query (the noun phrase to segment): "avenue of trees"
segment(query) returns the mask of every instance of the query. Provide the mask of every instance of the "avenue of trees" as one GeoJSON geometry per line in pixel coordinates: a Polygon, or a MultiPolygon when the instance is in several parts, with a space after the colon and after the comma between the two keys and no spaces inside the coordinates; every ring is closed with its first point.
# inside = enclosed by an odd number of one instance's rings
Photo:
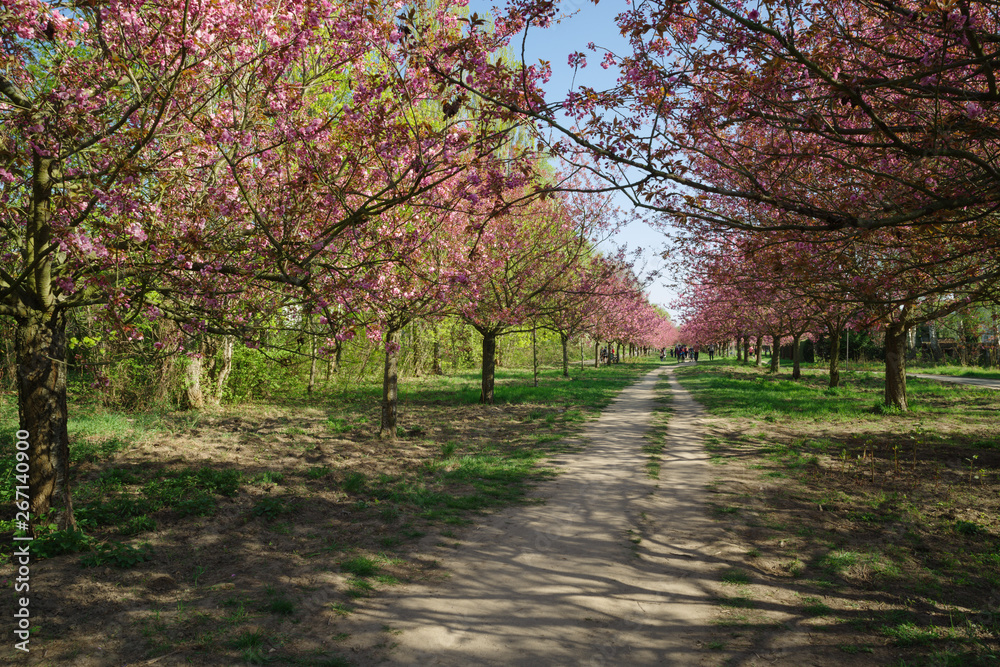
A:
{"type": "Polygon", "coordinates": [[[480,20],[449,0],[409,6],[401,14],[396,3],[164,2],[70,3],[17,0],[2,8],[0,73],[0,321],[15,362],[20,428],[29,433],[28,486],[33,517],[57,503],[64,507],[62,527],[73,527],[69,474],[67,360],[113,347],[112,366],[140,349],[151,355],[147,373],[183,373],[183,402],[193,408],[223,397],[235,350],[281,344],[310,358],[309,387],[316,381],[318,359],[332,365],[352,338],[367,335],[385,357],[381,436],[396,437],[398,360],[404,331],[461,322],[482,336],[482,402],[492,403],[495,341],[501,335],[543,328],[560,335],[565,365],[568,340],[583,335],[636,348],[668,346],[677,332],[664,316],[647,303],[627,262],[598,253],[595,243],[614,231],[615,217],[605,196],[553,192],[557,177],[530,121],[506,106],[481,102],[439,76],[473,56],[482,72],[514,62],[501,42],[457,50],[467,31],[483,29],[480,20]]]}
{"type": "Polygon", "coordinates": [[[725,0],[642,0],[622,7],[616,22],[629,47],[616,53],[598,44],[567,56],[584,82],[588,56],[619,73],[616,85],[602,90],[581,84],[562,99],[545,100],[533,76],[546,76],[548,64],[486,63],[476,60],[475,48],[516,36],[516,43],[544,38],[544,29],[570,8],[548,0],[513,0],[493,32],[472,25],[459,49],[426,47],[434,71],[453,86],[530,119],[550,131],[552,152],[601,176],[638,206],[656,213],[685,241],[681,257],[692,278],[683,298],[691,307],[691,331],[738,320],[742,327],[727,336],[752,337],[800,338],[808,333],[835,336],[848,324],[877,327],[885,337],[885,405],[906,410],[905,342],[911,329],[953,314],[997,306],[1000,271],[1000,179],[997,75],[1000,70],[1000,4],[987,0],[830,0],[789,3],[725,0]],[[454,62],[443,57],[457,52],[467,55],[454,62]]]}

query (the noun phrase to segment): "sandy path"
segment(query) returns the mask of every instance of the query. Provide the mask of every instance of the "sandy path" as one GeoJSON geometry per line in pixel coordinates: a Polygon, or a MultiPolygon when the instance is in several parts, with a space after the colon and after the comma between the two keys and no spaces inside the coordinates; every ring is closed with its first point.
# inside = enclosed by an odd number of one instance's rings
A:
{"type": "Polygon", "coordinates": [[[712,555],[721,551],[720,531],[707,516],[705,501],[708,465],[698,432],[700,409],[672,378],[672,367],[655,370],[627,389],[584,432],[585,451],[553,460],[562,472],[554,481],[541,485],[536,493],[545,503],[511,508],[463,536],[464,545],[437,553],[450,577],[442,584],[398,587],[357,612],[366,622],[393,628],[392,648],[380,657],[363,650],[374,662],[414,665],[694,665],[710,658],[706,646],[718,572],[725,565],[712,555]],[[671,375],[674,411],[658,481],[648,478],[644,468],[643,439],[654,405],[654,387],[661,373],[671,375]]]}

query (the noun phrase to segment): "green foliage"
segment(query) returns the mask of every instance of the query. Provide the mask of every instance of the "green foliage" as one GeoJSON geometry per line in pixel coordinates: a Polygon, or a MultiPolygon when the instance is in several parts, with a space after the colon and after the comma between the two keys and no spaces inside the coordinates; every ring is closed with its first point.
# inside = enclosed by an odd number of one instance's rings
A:
{"type": "Polygon", "coordinates": [[[103,544],[99,546],[92,552],[81,557],[80,564],[85,567],[94,567],[107,564],[124,569],[131,568],[143,562],[151,560],[153,556],[153,550],[150,544],[146,543],[136,547],[124,543],[116,544],[103,544]]]}
{"type": "Polygon", "coordinates": [[[898,406],[892,405],[888,405],[882,402],[874,404],[872,411],[874,413],[883,416],[897,416],[903,414],[902,410],[898,406]]]}
{"type": "Polygon", "coordinates": [[[882,627],[882,634],[890,638],[895,646],[902,647],[924,646],[938,639],[938,632],[932,628],[928,629],[922,628],[911,622],[906,622],[895,625],[882,627]]]}
{"type": "Polygon", "coordinates": [[[96,497],[79,505],[76,511],[77,520],[83,525],[105,526],[120,525],[122,534],[134,534],[155,529],[155,523],[149,515],[162,509],[171,509],[181,516],[210,516],[217,510],[216,495],[231,497],[237,494],[241,486],[242,476],[239,470],[203,467],[161,472],[141,486],[136,496],[128,487],[136,486],[142,479],[130,471],[115,468],[105,471],[92,485],[82,485],[78,492],[78,498],[96,497]]]}
{"type": "Polygon", "coordinates": [[[139,516],[133,517],[120,527],[119,531],[122,535],[127,536],[136,535],[143,532],[151,531],[156,529],[156,521],[147,515],[139,516]]]}
{"type": "Polygon", "coordinates": [[[350,587],[346,592],[349,597],[354,598],[366,597],[374,591],[375,589],[374,585],[367,581],[362,579],[352,579],[349,581],[350,587]]]}
{"type": "Polygon", "coordinates": [[[271,471],[264,471],[253,477],[250,481],[256,485],[272,485],[279,484],[283,481],[285,476],[282,472],[271,471]]]}
{"type": "Polygon", "coordinates": [[[241,657],[246,663],[254,665],[260,665],[268,662],[268,657],[264,651],[264,647],[266,636],[262,630],[245,630],[230,644],[235,648],[241,650],[241,657]]]}
{"type": "Polygon", "coordinates": [[[955,522],[954,527],[955,531],[963,535],[972,536],[983,534],[986,532],[985,528],[982,526],[973,522],[959,520],[955,522]]]}
{"type": "Polygon", "coordinates": [[[736,585],[743,584],[747,584],[751,581],[748,573],[743,570],[736,568],[731,568],[722,573],[720,578],[723,583],[736,585]]]}
{"type": "Polygon", "coordinates": [[[377,574],[380,568],[377,561],[371,558],[363,556],[359,556],[354,558],[341,562],[340,569],[344,572],[360,577],[368,577],[377,574]]]}
{"type": "Polygon", "coordinates": [[[300,357],[286,353],[278,354],[278,363],[275,363],[275,355],[273,351],[266,354],[260,350],[249,348],[241,344],[235,344],[233,350],[232,369],[224,391],[223,400],[236,403],[267,398],[290,392],[296,393],[301,390],[302,381],[301,376],[303,361],[300,357]]]}
{"type": "Polygon", "coordinates": [[[361,493],[364,489],[367,483],[367,478],[365,474],[360,472],[352,472],[347,474],[341,486],[347,493],[361,493]]]}
{"type": "Polygon", "coordinates": [[[328,466],[318,466],[309,468],[306,472],[306,476],[308,479],[317,480],[327,476],[330,474],[331,470],[328,466]]]}
{"type": "Polygon", "coordinates": [[[268,601],[264,608],[267,612],[278,615],[289,616],[294,614],[295,610],[295,603],[283,595],[278,595],[268,601]]]}
{"type": "Polygon", "coordinates": [[[36,537],[29,544],[30,551],[39,558],[48,558],[65,554],[81,552],[90,550],[94,543],[93,538],[84,534],[81,530],[57,530],[36,537]]]}
{"type": "Polygon", "coordinates": [[[256,517],[261,517],[268,521],[276,519],[280,515],[288,511],[286,504],[280,498],[264,498],[257,502],[250,511],[250,515],[256,517]]]}
{"type": "Polygon", "coordinates": [[[349,432],[352,428],[347,419],[339,417],[329,417],[326,423],[327,428],[332,432],[337,434],[349,432]]]}

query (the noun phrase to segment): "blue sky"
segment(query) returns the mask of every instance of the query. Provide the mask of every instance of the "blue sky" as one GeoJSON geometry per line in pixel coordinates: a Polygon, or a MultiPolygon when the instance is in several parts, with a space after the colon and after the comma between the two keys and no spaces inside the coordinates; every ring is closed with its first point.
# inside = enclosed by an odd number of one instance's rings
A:
{"type": "MultiPolygon", "coordinates": [[[[628,6],[621,0],[606,0],[597,5],[587,0],[566,0],[560,4],[563,12],[571,15],[546,30],[534,29],[529,31],[524,54],[525,62],[536,62],[540,59],[551,61],[552,77],[545,87],[547,99],[561,99],[575,85],[585,84],[598,89],[614,86],[618,71],[613,68],[606,70],[599,65],[604,51],[592,52],[587,49],[588,42],[621,53],[629,47],[618,31],[614,17],[628,6]],[[579,50],[587,54],[588,66],[575,72],[568,64],[568,54],[579,50]]],[[[614,239],[618,244],[627,244],[629,248],[643,247],[648,267],[657,267],[663,263],[657,256],[665,241],[663,234],[642,223],[633,223],[614,239]]],[[[663,285],[672,278],[668,276],[649,286],[648,293],[651,301],[665,307],[676,298],[676,292],[663,285]]],[[[470,11],[487,15],[495,3],[487,0],[469,0],[470,11]]],[[[622,197],[619,204],[624,209],[630,209],[629,202],[622,197]]],[[[520,57],[520,43],[513,45],[515,57],[520,57]]],[[[677,311],[670,309],[675,316],[677,311]]]]}

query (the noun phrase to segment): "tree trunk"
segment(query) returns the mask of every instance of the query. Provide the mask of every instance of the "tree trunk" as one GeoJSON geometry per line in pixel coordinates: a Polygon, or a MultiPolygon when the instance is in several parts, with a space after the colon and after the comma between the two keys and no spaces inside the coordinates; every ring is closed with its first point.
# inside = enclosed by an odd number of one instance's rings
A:
{"type": "Polygon", "coordinates": [[[829,387],[834,388],[839,386],[840,377],[839,372],[839,354],[840,330],[838,326],[831,329],[830,344],[829,377],[829,387]]]}
{"type": "MultiPolygon", "coordinates": [[[[19,418],[20,429],[27,432],[28,450],[28,468],[27,481],[31,518],[36,518],[51,507],[54,499],[61,495],[65,512],[59,523],[62,529],[75,529],[69,483],[69,461],[66,365],[66,318],[62,310],[42,314],[32,310],[26,318],[16,318],[15,347],[16,351],[19,418]]],[[[19,478],[18,485],[24,485],[19,478]]]]}
{"type": "Polygon", "coordinates": [[[387,329],[385,336],[385,357],[383,383],[383,390],[379,436],[383,440],[394,440],[396,436],[398,409],[398,365],[401,335],[399,329],[387,329]]]}
{"type": "Polygon", "coordinates": [[[563,377],[569,377],[568,368],[569,364],[568,357],[568,344],[569,336],[561,332],[560,333],[560,337],[562,346],[563,360],[563,377]]]}
{"type": "Polygon", "coordinates": [[[772,336],[772,352],[769,371],[772,373],[777,373],[780,369],[780,353],[781,355],[780,345],[781,333],[774,333],[772,336]]]}
{"type": "Polygon", "coordinates": [[[801,339],[801,334],[795,334],[793,337],[793,362],[792,379],[796,380],[801,378],[801,347],[800,343],[801,339]]]}
{"type": "Polygon", "coordinates": [[[201,385],[201,378],[203,366],[203,359],[200,352],[193,356],[188,358],[188,363],[185,370],[184,409],[199,409],[203,408],[205,403],[201,385]]]}
{"type": "Polygon", "coordinates": [[[599,367],[599,352],[600,344],[598,340],[595,340],[594,347],[595,351],[594,356],[594,366],[595,368],[599,367]]]}
{"type": "Polygon", "coordinates": [[[410,344],[408,345],[412,350],[412,360],[411,365],[413,377],[420,377],[422,372],[423,356],[423,352],[421,346],[420,334],[417,321],[410,326],[410,344]]]}
{"type": "Polygon", "coordinates": [[[744,362],[749,363],[749,358],[750,336],[746,335],[743,339],[743,344],[744,346],[743,353],[744,362]]]}
{"type": "Polygon", "coordinates": [[[762,367],[763,354],[762,350],[763,346],[763,335],[756,336],[755,365],[757,367],[762,367]]]}
{"type": "Polygon", "coordinates": [[[892,323],[885,331],[885,385],[884,402],[886,406],[893,406],[898,408],[902,411],[907,411],[905,361],[907,331],[905,326],[900,323],[892,323]]]}
{"type": "Polygon", "coordinates": [[[538,361],[537,348],[536,331],[537,327],[533,325],[532,332],[532,342],[533,364],[533,383],[534,387],[538,387],[538,361]]]}
{"type": "Polygon", "coordinates": [[[310,369],[307,389],[307,393],[311,395],[314,389],[317,373],[316,337],[310,334],[310,369]]]}
{"type": "Polygon", "coordinates": [[[736,340],[736,362],[739,363],[743,361],[742,354],[741,337],[738,336],[736,340]]]}
{"type": "Polygon", "coordinates": [[[432,363],[432,373],[435,375],[443,375],[443,370],[441,364],[441,354],[438,325],[433,326],[432,363]]]}
{"type": "Polygon", "coordinates": [[[496,357],[496,349],[497,339],[495,333],[484,333],[482,344],[482,367],[480,404],[492,405],[494,401],[495,367],[496,357]]]}
{"type": "MultiPolygon", "coordinates": [[[[223,336],[221,342],[221,352],[222,356],[221,361],[215,381],[215,385],[213,389],[213,396],[215,404],[220,404],[223,398],[225,386],[231,373],[234,347],[234,340],[232,336],[223,336]]],[[[315,350],[314,352],[314,366],[315,364],[315,350]]]]}

